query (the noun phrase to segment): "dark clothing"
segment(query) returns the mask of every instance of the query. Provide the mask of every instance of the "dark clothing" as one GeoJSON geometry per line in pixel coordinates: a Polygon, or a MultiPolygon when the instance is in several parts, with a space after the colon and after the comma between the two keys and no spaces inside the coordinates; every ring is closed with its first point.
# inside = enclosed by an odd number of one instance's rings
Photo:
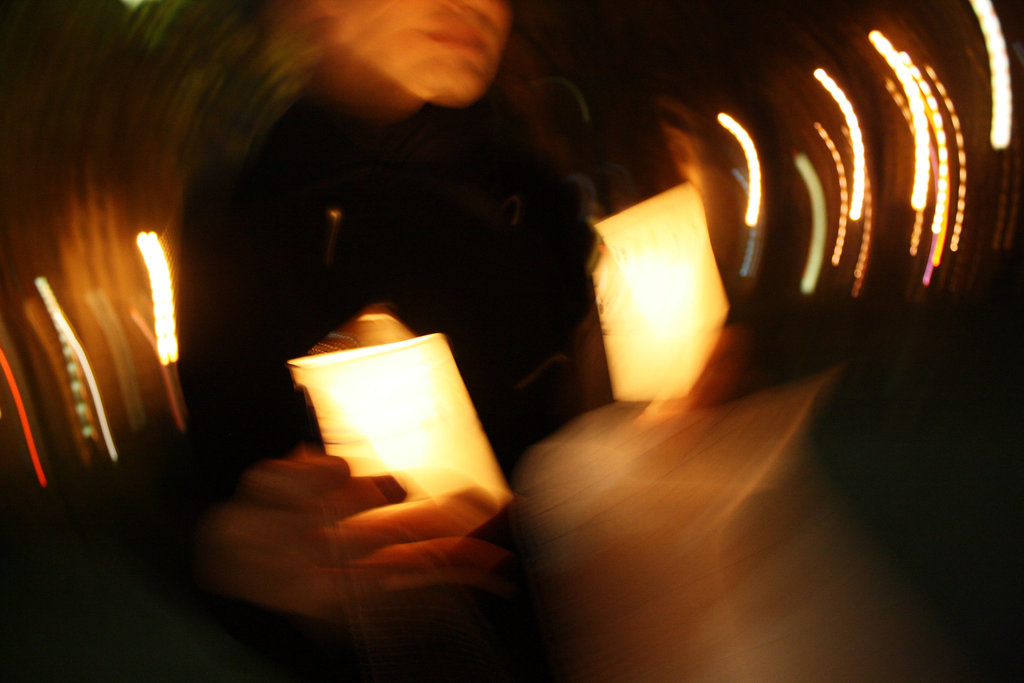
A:
{"type": "MultiPolygon", "coordinates": [[[[593,306],[592,289],[585,266],[592,239],[573,192],[538,161],[505,140],[486,103],[461,112],[428,108],[411,120],[386,131],[361,130],[301,101],[276,126],[226,203],[200,197],[192,205],[182,239],[177,277],[181,380],[190,416],[189,430],[205,485],[199,500],[229,496],[243,470],[260,458],[282,456],[310,430],[305,405],[295,394],[287,365],[370,303],[386,303],[416,334],[444,333],[500,463],[508,474],[521,452],[579,411],[574,369],[568,358],[575,328],[593,306]]],[[[382,629],[383,638],[354,637],[352,644],[331,646],[326,661],[313,666],[312,676],[348,668],[342,654],[352,645],[373,651],[363,666],[392,679],[434,675],[478,681],[482,670],[492,679],[544,680],[547,670],[526,594],[510,602],[443,587],[401,597],[399,621],[382,629]]],[[[261,650],[290,627],[267,613],[254,629],[253,608],[229,603],[222,610],[227,627],[261,650]]],[[[295,657],[284,651],[277,659],[290,668],[295,657]]]]}
{"type": "Polygon", "coordinates": [[[554,377],[565,363],[550,364],[539,380],[527,381],[551,357],[567,353],[571,334],[590,304],[591,289],[584,265],[591,234],[580,218],[574,194],[545,167],[504,141],[485,103],[461,112],[428,108],[415,118],[385,132],[360,130],[303,101],[276,125],[255,162],[246,169],[225,216],[211,203],[198,205],[183,236],[178,284],[181,377],[191,416],[190,430],[200,457],[215,468],[217,495],[228,494],[242,468],[260,458],[282,455],[300,439],[305,419],[295,397],[285,361],[305,354],[315,343],[370,303],[386,302],[416,334],[445,333],[487,433],[506,471],[525,447],[553,430],[568,417],[554,377]]]}

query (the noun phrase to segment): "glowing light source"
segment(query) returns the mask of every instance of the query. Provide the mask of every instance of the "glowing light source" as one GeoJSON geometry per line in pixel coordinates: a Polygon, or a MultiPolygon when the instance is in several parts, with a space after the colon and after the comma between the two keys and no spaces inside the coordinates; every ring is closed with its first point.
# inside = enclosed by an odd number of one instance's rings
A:
{"type": "Polygon", "coordinates": [[[344,457],[355,475],[398,473],[412,498],[434,497],[457,493],[472,488],[487,491],[496,507],[506,504],[512,497],[482,428],[444,336],[435,334],[394,342],[297,358],[288,362],[295,384],[304,388],[314,409],[327,453],[344,457]]]}
{"type": "Polygon", "coordinates": [[[1007,148],[1010,143],[1012,127],[1012,89],[1008,53],[1000,21],[990,0],[969,0],[980,25],[989,59],[990,77],[992,96],[990,142],[993,148],[999,150],[1007,148]]]}
{"type": "Polygon", "coordinates": [[[728,303],[712,250],[702,202],[694,187],[685,183],[599,222],[595,227],[606,247],[594,275],[613,394],[618,401],[650,401],[685,396],[697,380],[715,344],[728,311],[728,303]]]}
{"type": "Polygon", "coordinates": [[[859,220],[863,210],[864,190],[866,171],[865,151],[859,121],[851,103],[843,91],[823,69],[819,68],[814,71],[815,78],[824,86],[839,106],[844,116],[849,134],[854,158],[852,195],[850,201],[849,219],[854,221],[859,220]]]}
{"type": "Polygon", "coordinates": [[[733,134],[742,147],[747,162],[748,174],[748,202],[744,220],[748,226],[755,227],[758,223],[761,199],[761,172],[756,147],[746,130],[730,116],[724,113],[720,113],[717,118],[720,124],[733,134]]]}
{"type": "MultiPolygon", "coordinates": [[[[36,277],[35,283],[56,328],[62,346],[69,350],[86,381],[102,436],[110,459],[116,463],[118,455],[111,433],[96,380],[85,352],[57,300],[50,285],[45,277],[36,277]]],[[[84,419],[84,406],[75,411],[84,419]]],[[[73,386],[73,392],[80,395],[81,391],[75,391],[73,386]]],[[[91,436],[86,430],[84,436],[91,436]]],[[[78,380],[72,378],[72,383],[78,380]]]]}
{"type": "Polygon", "coordinates": [[[870,32],[869,39],[894,72],[903,87],[911,113],[912,121],[912,131],[915,143],[915,171],[911,205],[917,211],[923,210],[927,203],[927,189],[930,176],[930,135],[924,100],[919,87],[908,65],[910,60],[897,51],[890,42],[881,32],[875,30],[870,32]]]}
{"type": "Polygon", "coordinates": [[[816,122],[815,127],[831,154],[836,167],[840,192],[840,209],[836,240],[831,259],[832,266],[838,266],[841,260],[842,254],[844,248],[847,228],[849,205],[848,186],[845,168],[841,155],[828,132],[820,123],[816,122]]]}
{"type": "Polygon", "coordinates": [[[812,234],[806,263],[801,282],[801,292],[809,295],[815,291],[819,277],[824,257],[826,230],[826,212],[824,191],[818,175],[808,157],[803,154],[799,154],[794,157],[794,162],[801,177],[807,188],[811,203],[812,217],[812,234]]]}
{"type": "Polygon", "coordinates": [[[176,362],[178,358],[178,344],[177,340],[173,298],[173,291],[168,263],[159,239],[154,232],[143,232],[138,235],[137,244],[143,256],[150,277],[154,309],[154,325],[160,362],[165,365],[176,362]]]}

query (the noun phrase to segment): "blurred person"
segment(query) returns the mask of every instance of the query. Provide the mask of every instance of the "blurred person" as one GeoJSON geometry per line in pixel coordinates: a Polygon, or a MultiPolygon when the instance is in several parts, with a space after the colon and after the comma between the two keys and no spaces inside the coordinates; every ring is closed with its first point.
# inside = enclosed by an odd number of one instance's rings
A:
{"type": "MultiPolygon", "coordinates": [[[[580,388],[571,358],[576,328],[593,305],[585,266],[591,239],[573,191],[521,144],[487,92],[498,70],[511,25],[511,10],[506,0],[269,0],[257,8],[267,30],[307,34],[320,53],[306,93],[279,121],[235,180],[210,174],[197,184],[183,233],[177,274],[182,383],[190,413],[190,433],[204,477],[196,501],[221,500],[198,521],[196,563],[200,582],[211,591],[289,616],[303,631],[344,650],[344,632],[379,649],[373,671],[389,678],[415,675],[395,660],[427,661],[446,676],[543,677],[544,666],[519,603],[495,608],[505,616],[486,623],[472,604],[454,621],[452,641],[434,640],[448,626],[431,598],[418,625],[418,601],[447,585],[465,585],[506,597],[511,586],[509,539],[502,531],[502,511],[472,490],[441,500],[398,505],[406,494],[395,477],[351,477],[344,462],[302,445],[307,416],[298,403],[285,362],[306,353],[331,331],[369,304],[385,301],[416,333],[446,333],[486,432],[507,473],[521,451],[580,410],[580,388]],[[368,638],[375,617],[361,612],[375,604],[400,616],[368,638]]],[[[249,626],[264,617],[236,605],[234,619],[249,626]]]]}

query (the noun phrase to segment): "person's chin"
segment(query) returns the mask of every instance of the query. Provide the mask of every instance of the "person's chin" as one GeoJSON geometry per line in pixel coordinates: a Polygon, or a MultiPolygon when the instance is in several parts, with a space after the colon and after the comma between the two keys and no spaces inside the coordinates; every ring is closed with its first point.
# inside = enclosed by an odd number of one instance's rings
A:
{"type": "Polygon", "coordinates": [[[479,101],[482,97],[485,91],[481,90],[470,94],[464,93],[446,93],[435,96],[429,100],[430,104],[441,107],[456,109],[469,107],[479,101]]]}
{"type": "Polygon", "coordinates": [[[450,108],[464,108],[470,106],[480,100],[487,91],[491,80],[474,74],[470,76],[453,79],[449,82],[436,84],[426,99],[433,105],[450,108]]]}

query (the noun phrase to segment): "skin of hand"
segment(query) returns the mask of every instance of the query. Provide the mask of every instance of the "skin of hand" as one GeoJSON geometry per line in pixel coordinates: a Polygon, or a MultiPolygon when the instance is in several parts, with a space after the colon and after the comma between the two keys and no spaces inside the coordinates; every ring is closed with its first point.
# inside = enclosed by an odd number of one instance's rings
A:
{"type": "Polygon", "coordinates": [[[372,600],[374,593],[443,584],[468,585],[505,596],[512,591],[511,583],[501,575],[512,559],[512,553],[473,533],[500,516],[483,495],[468,491],[442,499],[404,501],[405,492],[393,476],[353,477],[345,461],[304,445],[283,459],[264,460],[244,473],[234,497],[210,510],[200,522],[196,538],[195,567],[198,583],[208,591],[247,601],[268,609],[321,622],[343,623],[360,600],[372,600]]]}

